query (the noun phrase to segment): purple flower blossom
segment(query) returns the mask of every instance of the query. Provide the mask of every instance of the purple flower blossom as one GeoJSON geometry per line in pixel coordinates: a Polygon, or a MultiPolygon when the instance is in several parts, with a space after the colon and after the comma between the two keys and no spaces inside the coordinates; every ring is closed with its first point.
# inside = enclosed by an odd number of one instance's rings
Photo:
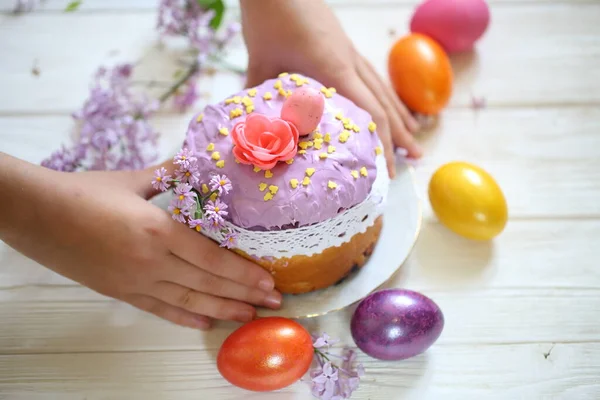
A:
{"type": "Polygon", "coordinates": [[[228,43],[232,41],[241,31],[241,24],[237,22],[232,22],[225,28],[225,33],[223,37],[219,39],[220,45],[223,47],[228,43]]]}
{"type": "Polygon", "coordinates": [[[192,185],[196,185],[200,180],[200,175],[197,169],[196,163],[194,163],[189,165],[187,168],[182,166],[176,171],[176,179],[182,183],[188,183],[192,185]]]}
{"type": "Polygon", "coordinates": [[[315,351],[315,357],[319,366],[310,372],[311,384],[311,391],[314,396],[322,400],[338,400],[350,398],[352,394],[358,387],[360,382],[360,378],[364,373],[364,369],[361,364],[356,364],[356,355],[355,351],[347,347],[343,349],[341,356],[331,353],[327,350],[323,351],[338,340],[329,337],[325,332],[322,336],[318,337],[313,336],[315,339],[314,345],[315,351]],[[329,361],[335,357],[342,360],[341,366],[338,366],[329,361]]]}
{"type": "Polygon", "coordinates": [[[59,171],[68,172],[72,172],[78,169],[82,161],[85,157],[86,151],[86,147],[81,144],[70,149],[68,149],[64,146],[60,149],[52,153],[50,157],[42,161],[41,165],[47,168],[59,171]]]}
{"type": "Polygon", "coordinates": [[[165,167],[161,167],[161,168],[154,171],[155,177],[152,182],[152,186],[157,190],[164,191],[168,190],[169,187],[172,180],[170,175],[167,175],[167,171],[165,167]]]}
{"type": "Polygon", "coordinates": [[[179,0],[162,0],[159,5],[159,11],[157,24],[157,28],[162,36],[183,36],[189,39],[191,45],[201,53],[209,53],[216,50],[215,31],[210,27],[210,23],[215,14],[213,10],[204,10],[197,1],[179,0]]]}
{"type": "Polygon", "coordinates": [[[131,80],[133,68],[132,64],[122,64],[110,69],[101,67],[97,72],[88,98],[80,110],[73,114],[73,118],[80,123],[77,138],[71,149],[63,149],[43,161],[42,165],[58,170],[69,171],[92,169],[92,170],[141,169],[157,159],[156,147],[158,135],[147,120],[157,108],[158,103],[143,96],[134,95],[131,86],[131,80]],[[64,161],[64,153],[78,154],[76,166],[64,161]]]}
{"type": "Polygon", "coordinates": [[[186,223],[186,217],[189,217],[190,213],[190,206],[188,202],[179,200],[178,198],[174,198],[171,202],[168,208],[169,212],[172,214],[172,218],[177,221],[182,223],[186,223]]]}
{"type": "Polygon", "coordinates": [[[190,77],[186,83],[175,95],[173,99],[173,103],[175,107],[178,111],[182,112],[186,111],[189,107],[193,106],[199,97],[199,94],[197,88],[197,83],[199,74],[197,73],[190,77]]]}
{"type": "Polygon", "coordinates": [[[232,189],[232,185],[230,180],[224,175],[216,175],[211,178],[209,183],[211,191],[217,191],[219,195],[225,194],[229,193],[232,189]]]}
{"type": "Polygon", "coordinates": [[[16,0],[13,10],[14,13],[20,13],[29,12],[33,10],[36,6],[37,4],[37,0],[16,0]]]}
{"type": "Polygon", "coordinates": [[[335,393],[334,393],[338,379],[338,371],[336,367],[331,364],[331,362],[326,362],[322,367],[314,371],[311,375],[311,379],[313,383],[313,388],[317,388],[316,389],[319,395],[322,400],[331,400],[335,393]]]}
{"type": "Polygon", "coordinates": [[[205,221],[201,219],[190,219],[188,222],[190,228],[194,229],[198,232],[200,232],[204,227],[205,221]]]}
{"type": "Polygon", "coordinates": [[[190,184],[186,183],[179,183],[174,190],[174,193],[178,196],[179,200],[184,200],[185,198],[196,199],[196,194],[192,191],[193,187],[190,184]]]}
{"type": "Polygon", "coordinates": [[[212,220],[217,221],[221,224],[223,221],[223,217],[227,216],[229,212],[225,211],[228,207],[225,203],[217,199],[216,201],[208,201],[204,208],[207,217],[212,220]]]}
{"type": "Polygon", "coordinates": [[[229,249],[235,247],[237,243],[237,233],[233,232],[234,231],[230,231],[225,234],[225,235],[220,245],[221,247],[225,247],[229,249]]]}
{"type": "Polygon", "coordinates": [[[323,333],[323,335],[317,338],[312,346],[316,348],[321,348],[325,347],[329,348],[332,345],[340,341],[338,340],[340,339],[334,339],[330,337],[327,333],[323,333]]]}
{"type": "Polygon", "coordinates": [[[189,169],[191,165],[192,166],[196,164],[197,159],[193,154],[193,153],[186,148],[183,148],[175,155],[174,160],[174,164],[180,165],[181,168],[189,169]]]}
{"type": "Polygon", "coordinates": [[[213,232],[217,232],[221,230],[223,228],[223,224],[224,220],[222,218],[219,220],[210,218],[206,216],[205,216],[203,220],[203,227],[208,231],[213,232]]]}
{"type": "Polygon", "coordinates": [[[191,211],[196,209],[196,193],[192,191],[192,186],[186,183],[178,183],[174,191],[177,200],[187,209],[191,211]]]}
{"type": "Polygon", "coordinates": [[[483,109],[486,108],[487,102],[485,97],[478,97],[472,96],[471,99],[471,108],[475,110],[483,109]]]}

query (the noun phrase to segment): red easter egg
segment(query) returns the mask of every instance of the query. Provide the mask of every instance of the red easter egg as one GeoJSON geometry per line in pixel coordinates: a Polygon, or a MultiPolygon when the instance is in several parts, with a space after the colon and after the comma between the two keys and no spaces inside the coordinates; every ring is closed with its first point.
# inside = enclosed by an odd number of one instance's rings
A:
{"type": "Polygon", "coordinates": [[[324,99],[322,94],[315,89],[308,87],[303,87],[293,92],[286,100],[283,105],[281,113],[281,118],[295,125],[301,136],[308,135],[316,129],[322,117],[324,110],[324,99]]]}
{"type": "Polygon", "coordinates": [[[242,326],[231,334],[224,342],[218,354],[217,361],[217,367],[222,376],[233,385],[252,391],[272,391],[286,387],[297,381],[308,371],[314,355],[313,350],[312,338],[305,328],[293,320],[279,317],[269,317],[255,320],[242,326]]]}

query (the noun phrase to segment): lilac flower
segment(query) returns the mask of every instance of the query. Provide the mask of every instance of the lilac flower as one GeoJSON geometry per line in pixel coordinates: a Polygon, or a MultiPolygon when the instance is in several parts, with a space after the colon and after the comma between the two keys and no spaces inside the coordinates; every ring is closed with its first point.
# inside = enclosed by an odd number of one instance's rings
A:
{"type": "Polygon", "coordinates": [[[340,341],[338,340],[340,339],[334,339],[330,337],[327,333],[323,333],[323,335],[317,338],[313,345],[313,347],[317,348],[321,348],[325,347],[329,348],[332,345],[340,341]]]}
{"type": "Polygon", "coordinates": [[[200,232],[204,227],[205,221],[202,219],[189,219],[188,224],[190,228],[194,229],[198,232],[200,232]]]}
{"type": "Polygon", "coordinates": [[[180,167],[176,172],[176,179],[182,183],[188,183],[192,185],[196,185],[200,179],[200,174],[195,163],[191,164],[190,162],[189,167],[180,167]]]}
{"type": "Polygon", "coordinates": [[[232,189],[232,185],[230,180],[224,175],[216,175],[211,178],[209,183],[211,191],[217,191],[219,195],[225,194],[229,193],[232,189]]]}
{"type": "Polygon", "coordinates": [[[210,27],[210,23],[216,13],[212,10],[204,10],[197,1],[177,0],[162,0],[159,5],[159,12],[157,24],[157,28],[162,36],[183,36],[189,39],[191,45],[201,53],[208,53],[215,50],[215,31],[210,27]]]}
{"type": "Polygon", "coordinates": [[[334,396],[334,392],[336,387],[336,383],[338,380],[338,371],[336,367],[331,364],[331,362],[326,362],[323,366],[314,372],[312,377],[313,387],[317,389],[320,394],[320,398],[323,400],[330,400],[334,396]]]}
{"type": "Polygon", "coordinates": [[[171,202],[168,208],[169,212],[172,214],[172,218],[177,221],[182,223],[186,223],[186,217],[189,217],[190,213],[190,207],[188,202],[182,201],[175,197],[171,202]]]}
{"type": "Polygon", "coordinates": [[[477,110],[485,108],[487,104],[486,98],[484,97],[478,97],[472,96],[471,99],[471,108],[475,110],[477,110]]]}
{"type": "Polygon", "coordinates": [[[37,4],[37,0],[16,0],[15,5],[12,12],[17,13],[29,12],[31,11],[35,8],[37,4]]]}
{"type": "Polygon", "coordinates": [[[232,231],[228,231],[225,235],[220,245],[221,247],[225,247],[229,249],[235,247],[237,243],[237,233],[232,231]]]}
{"type": "Polygon", "coordinates": [[[338,400],[350,398],[352,394],[358,387],[360,382],[360,378],[364,373],[364,369],[361,364],[356,364],[356,355],[355,351],[349,348],[344,348],[341,355],[332,354],[328,350],[330,346],[339,340],[330,338],[325,332],[320,337],[312,336],[315,340],[313,345],[315,352],[315,357],[319,366],[310,372],[311,384],[311,391],[314,396],[322,400],[338,400]],[[342,360],[341,366],[335,365],[330,360],[334,357],[342,360]]]}
{"type": "Polygon", "coordinates": [[[145,167],[157,158],[156,146],[158,135],[147,120],[157,108],[157,102],[142,96],[134,95],[131,84],[133,66],[129,64],[120,64],[109,70],[102,67],[95,73],[95,80],[90,90],[90,95],[80,110],[73,113],[73,117],[79,124],[77,139],[70,149],[63,149],[61,153],[79,154],[80,158],[74,168],[69,168],[69,163],[65,163],[61,155],[54,154],[42,164],[51,168],[61,170],[69,170],[90,169],[95,170],[138,169],[145,167]]]}
{"type": "Polygon", "coordinates": [[[223,37],[219,39],[220,45],[223,47],[228,43],[232,41],[241,31],[241,24],[237,22],[232,22],[225,28],[225,33],[223,37]]]}
{"type": "Polygon", "coordinates": [[[172,182],[171,176],[166,174],[167,172],[166,168],[162,167],[154,171],[155,177],[152,182],[152,185],[156,190],[165,191],[170,187],[171,180],[172,182]]]}
{"type": "Polygon", "coordinates": [[[197,159],[193,154],[193,153],[186,148],[182,148],[175,156],[174,159],[174,164],[180,165],[181,168],[186,168],[186,169],[190,168],[190,166],[196,163],[197,159]]]}
{"type": "Polygon", "coordinates": [[[186,111],[189,107],[193,106],[199,97],[199,93],[197,89],[197,85],[199,74],[200,73],[196,73],[189,78],[184,86],[177,91],[173,99],[173,103],[175,107],[178,111],[182,112],[186,111]]]}
{"type": "Polygon", "coordinates": [[[73,172],[79,167],[86,154],[86,147],[81,145],[68,149],[64,146],[60,149],[52,153],[50,157],[42,161],[41,166],[58,171],[69,172],[73,172]]]}
{"type": "Polygon", "coordinates": [[[208,201],[204,208],[206,214],[209,219],[223,223],[223,217],[228,215],[228,211],[224,211],[229,207],[224,203],[218,199],[215,201],[208,201]]]}

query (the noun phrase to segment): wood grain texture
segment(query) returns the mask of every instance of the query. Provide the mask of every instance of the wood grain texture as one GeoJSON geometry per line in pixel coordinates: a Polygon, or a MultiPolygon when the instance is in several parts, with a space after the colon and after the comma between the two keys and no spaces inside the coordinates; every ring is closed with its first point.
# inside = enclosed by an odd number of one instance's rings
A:
{"type": "MultiPolygon", "coordinates": [[[[380,362],[360,356],[368,375],[352,399],[445,399],[533,399],[596,400],[600,392],[600,383],[597,378],[600,371],[597,360],[600,356],[600,343],[580,344],[541,343],[516,345],[438,345],[425,354],[402,362],[380,362]]],[[[308,386],[302,381],[278,392],[266,393],[251,393],[232,387],[220,377],[214,366],[215,349],[172,352],[58,354],[36,355],[0,355],[0,395],[10,399],[31,400],[53,398],[64,400],[135,399],[197,399],[199,395],[210,394],[210,399],[219,400],[248,399],[252,400],[267,399],[290,400],[311,399],[308,386]]]]}
{"type": "MultiPolygon", "coordinates": [[[[600,185],[592,183],[600,180],[600,107],[570,107],[566,108],[512,108],[473,110],[448,110],[439,120],[437,127],[417,136],[425,149],[425,157],[417,164],[416,175],[420,195],[426,200],[429,179],[436,169],[444,163],[455,160],[465,160],[479,165],[491,173],[503,189],[507,198],[511,218],[572,217],[600,217],[600,185]]],[[[75,124],[69,117],[32,117],[0,117],[0,129],[3,139],[0,143],[0,150],[35,163],[39,162],[59,147],[59,143],[68,143],[75,124]],[[23,146],[24,140],[29,146],[23,146]]],[[[191,115],[187,113],[170,116],[159,116],[152,121],[161,135],[159,150],[161,158],[167,158],[182,144],[191,115]]],[[[431,216],[430,204],[426,201],[426,216],[431,216]]]]}
{"type": "MultiPolygon", "coordinates": [[[[494,11],[494,19],[489,31],[475,52],[454,58],[456,81],[451,107],[468,107],[471,103],[471,95],[485,96],[491,107],[526,105],[600,104],[600,70],[592,67],[600,64],[600,37],[597,33],[597,17],[600,13],[600,3],[536,5],[500,8],[494,11]]],[[[155,14],[129,11],[110,13],[55,14],[36,13],[19,17],[0,16],[0,35],[19,37],[19,41],[0,40],[0,53],[13,55],[0,65],[0,84],[7,93],[28,92],[28,96],[0,96],[0,113],[69,113],[78,108],[86,96],[90,79],[98,65],[125,60],[142,63],[138,76],[142,79],[169,79],[174,71],[175,50],[156,50],[155,14]],[[36,59],[42,74],[36,77],[29,72],[36,59]],[[86,35],[72,34],[86,31],[86,35]]],[[[412,8],[404,6],[361,7],[357,5],[337,8],[336,12],[357,48],[385,75],[387,52],[397,35],[405,33],[412,8]],[[390,35],[390,29],[397,30],[396,35],[390,35]]],[[[239,89],[240,81],[235,77],[220,74],[202,83],[203,87],[219,99],[239,89]]],[[[231,52],[229,61],[244,67],[247,56],[240,42],[231,52]]]]}
{"type": "MultiPolygon", "coordinates": [[[[368,373],[352,399],[499,400],[597,400],[600,396],[600,275],[597,240],[600,235],[600,79],[600,3],[594,0],[492,0],[492,26],[475,53],[454,57],[456,80],[452,101],[435,128],[418,136],[427,154],[416,166],[417,184],[425,206],[423,228],[411,257],[387,285],[419,290],[438,302],[447,322],[441,338],[426,354],[401,362],[381,362],[359,355],[368,373]],[[509,202],[510,220],[505,231],[491,243],[475,243],[456,236],[435,221],[426,197],[427,182],[436,168],[450,160],[468,160],[487,169],[501,185],[509,202]],[[485,97],[489,108],[477,111],[470,109],[471,95],[485,97]]],[[[302,400],[311,398],[304,382],[274,393],[247,393],[228,384],[217,373],[214,360],[221,342],[238,324],[222,322],[208,334],[178,327],[86,289],[28,260],[0,242],[0,400],[198,399],[302,400]]],[[[135,79],[170,81],[181,47],[159,50],[155,45],[156,0],[85,0],[80,12],[63,14],[67,0],[47,0],[36,13],[16,17],[7,13],[14,1],[0,0],[0,54],[7,55],[0,64],[0,150],[37,163],[70,137],[74,125],[68,114],[80,107],[88,92],[90,79],[98,65],[126,61],[140,62],[135,79]],[[39,77],[30,74],[35,62],[42,71],[39,77]]],[[[329,0],[357,47],[385,74],[387,50],[395,39],[406,32],[408,21],[418,0],[329,0]]],[[[180,145],[191,113],[177,114],[165,109],[153,122],[162,135],[159,151],[166,158],[180,145]]],[[[312,331],[325,331],[352,346],[348,325],[353,307],[325,317],[302,321],[312,331]]],[[[221,73],[202,81],[203,104],[219,100],[240,88],[240,77],[221,73]]],[[[242,67],[247,57],[240,41],[227,59],[242,67]]]]}
{"type": "MultiPolygon", "coordinates": [[[[155,12],[157,2],[145,0],[85,0],[78,9],[79,12],[112,12],[118,10],[130,10],[151,12],[155,12]]],[[[495,7],[500,6],[516,6],[531,3],[538,5],[557,3],[591,3],[595,0],[488,0],[488,3],[495,7]]],[[[369,7],[407,6],[416,7],[422,0],[368,0],[369,7]]],[[[43,1],[37,8],[37,12],[63,12],[71,0],[61,0],[43,1]]],[[[360,6],[364,4],[364,0],[326,0],[327,3],[337,7],[360,6]]],[[[0,12],[10,12],[14,10],[15,0],[0,0],[0,12]]],[[[239,0],[224,0],[226,5],[231,8],[235,8],[239,7],[239,0]]]]}
{"type": "MultiPolygon", "coordinates": [[[[199,350],[208,346],[217,348],[231,331],[239,325],[232,323],[221,323],[209,333],[178,327],[115,301],[105,299],[83,288],[33,288],[28,293],[33,299],[20,302],[0,302],[0,315],[4,324],[0,334],[0,354],[18,354],[168,350],[199,350]],[[35,291],[42,291],[47,298],[54,294],[69,300],[35,300],[35,291]]],[[[596,318],[590,318],[600,307],[600,289],[558,289],[524,288],[432,290],[410,284],[411,288],[430,296],[444,311],[446,322],[439,344],[479,344],[557,342],[589,342],[598,340],[598,323],[596,318]]],[[[353,344],[348,328],[353,307],[323,318],[302,321],[311,331],[335,333],[345,344],[353,344]]]]}

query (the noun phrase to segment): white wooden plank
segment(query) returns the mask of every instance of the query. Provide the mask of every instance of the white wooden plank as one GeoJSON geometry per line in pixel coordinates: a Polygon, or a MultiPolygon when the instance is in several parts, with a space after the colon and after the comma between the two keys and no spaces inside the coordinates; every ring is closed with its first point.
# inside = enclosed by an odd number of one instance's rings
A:
{"type": "MultiPolygon", "coordinates": [[[[433,399],[533,399],[596,400],[600,394],[600,365],[596,362],[600,356],[600,343],[581,344],[540,343],[523,345],[487,345],[435,346],[423,355],[401,362],[378,362],[363,355],[358,358],[365,364],[366,375],[352,399],[433,399]]],[[[179,352],[13,355],[0,356],[0,397],[17,400],[32,400],[54,398],[65,400],[133,399],[196,399],[209,393],[213,400],[262,399],[298,400],[310,398],[308,383],[298,382],[281,391],[268,393],[252,393],[231,386],[220,376],[215,366],[216,347],[205,351],[183,351],[179,352]]]]}
{"type": "MultiPolygon", "coordinates": [[[[426,216],[432,216],[427,197],[427,185],[432,174],[443,163],[455,160],[469,161],[486,169],[494,176],[505,192],[511,218],[543,217],[547,216],[596,217],[600,216],[600,160],[600,107],[574,107],[545,109],[488,109],[477,112],[470,110],[450,110],[444,114],[436,128],[430,132],[417,135],[425,149],[425,155],[416,168],[416,181],[425,206],[426,216]]],[[[12,117],[0,119],[0,150],[37,164],[63,143],[68,143],[74,124],[69,117],[12,117]]],[[[154,119],[155,127],[162,134],[159,148],[161,157],[169,157],[183,141],[190,113],[169,116],[161,116],[154,119]]]]}
{"type": "MultiPolygon", "coordinates": [[[[591,242],[600,235],[600,221],[510,221],[505,232],[490,243],[476,243],[457,236],[438,223],[428,220],[423,225],[419,238],[410,258],[393,284],[427,290],[459,289],[466,290],[509,288],[583,288],[600,288],[600,269],[596,267],[599,251],[591,242]]],[[[45,292],[37,289],[35,285],[73,285],[73,282],[37,264],[0,242],[0,290],[0,301],[90,300],[89,296],[73,297],[69,292],[45,292]],[[7,290],[28,285],[21,291],[7,290]]]]}
{"type": "MultiPolygon", "coordinates": [[[[596,22],[600,11],[600,3],[570,4],[557,5],[501,7],[494,11],[494,19],[490,29],[474,55],[458,57],[455,61],[457,76],[452,106],[464,107],[470,104],[472,94],[487,97],[489,106],[577,103],[600,103],[600,70],[591,66],[600,64],[600,28],[596,22]]],[[[174,52],[160,52],[153,48],[156,38],[154,13],[129,11],[110,13],[83,13],[77,16],[61,14],[33,14],[20,18],[0,15],[0,53],[13,55],[0,65],[0,84],[8,95],[0,96],[0,109],[3,113],[18,112],[70,112],[79,107],[86,95],[89,80],[98,65],[123,60],[142,61],[141,77],[167,78],[173,71],[174,52]],[[36,77],[30,73],[34,60],[38,60],[41,75],[36,77]]],[[[389,5],[378,7],[347,6],[335,8],[342,22],[357,46],[375,65],[380,72],[385,73],[387,53],[394,39],[389,34],[391,28],[400,34],[407,31],[407,24],[412,8],[389,5]]],[[[239,88],[239,79],[217,75],[206,88],[220,88],[213,94],[219,99],[239,88]]],[[[243,66],[247,56],[240,42],[232,51],[231,61],[243,66]]]]}
{"type": "MultiPolygon", "coordinates": [[[[125,10],[154,11],[157,7],[157,2],[153,2],[146,0],[84,0],[78,10],[79,12],[125,10]]],[[[325,0],[328,4],[339,7],[348,6],[362,6],[366,7],[381,6],[409,6],[416,7],[422,0],[325,0]]],[[[516,6],[523,3],[541,4],[554,3],[589,3],[594,0],[523,0],[519,1],[513,0],[488,0],[488,3],[495,7],[508,5],[511,6],[516,6]]],[[[55,11],[63,11],[72,0],[41,0],[36,10],[38,12],[55,11]]],[[[15,0],[0,0],[0,11],[11,12],[14,8],[15,0]]],[[[231,8],[236,8],[240,5],[238,0],[225,0],[226,5],[231,8]]]]}
{"type": "MultiPolygon", "coordinates": [[[[224,339],[238,324],[225,322],[219,323],[209,334],[179,327],[121,303],[106,299],[84,288],[76,287],[38,287],[1,291],[0,314],[2,325],[0,332],[0,353],[51,353],[116,351],[204,349],[211,340],[224,339]]],[[[446,325],[439,342],[445,344],[530,343],[543,341],[556,342],[597,341],[600,328],[596,312],[600,307],[600,289],[556,289],[520,288],[476,289],[472,288],[425,290],[418,285],[406,286],[426,294],[439,304],[445,315],[446,325]]],[[[350,308],[327,316],[303,321],[312,332],[328,332],[350,343],[349,322],[354,308],[350,308]]]]}

